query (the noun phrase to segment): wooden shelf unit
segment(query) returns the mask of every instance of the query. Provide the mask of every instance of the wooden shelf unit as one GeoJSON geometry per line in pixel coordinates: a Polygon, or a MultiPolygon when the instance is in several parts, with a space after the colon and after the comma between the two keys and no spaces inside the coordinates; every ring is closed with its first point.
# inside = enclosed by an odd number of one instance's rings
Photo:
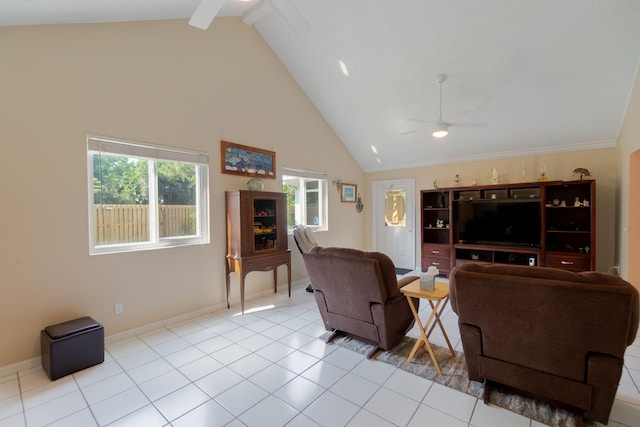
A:
{"type": "Polygon", "coordinates": [[[561,183],[546,186],[546,195],[544,205],[544,233],[545,265],[551,267],[561,268],[573,271],[595,270],[595,231],[596,221],[595,208],[596,204],[595,183],[594,179],[561,183]],[[581,206],[575,206],[576,197],[581,206]],[[583,205],[586,199],[588,206],[583,205]],[[564,200],[566,206],[561,206],[564,200]]]}
{"type": "Polygon", "coordinates": [[[574,181],[557,181],[447,188],[421,191],[421,267],[424,272],[431,265],[437,266],[442,274],[448,274],[454,266],[469,262],[500,263],[508,264],[546,266],[575,271],[595,270],[595,179],[574,181]],[[463,211],[468,210],[474,204],[519,204],[524,203],[540,205],[539,215],[531,218],[540,229],[539,245],[527,246],[469,243],[458,240],[459,231],[456,222],[463,211]]]}
{"type": "Polygon", "coordinates": [[[425,271],[430,266],[434,266],[438,268],[441,274],[448,274],[450,271],[450,261],[452,237],[451,230],[451,224],[452,220],[450,203],[451,199],[451,195],[450,191],[442,191],[435,190],[421,192],[421,205],[422,209],[421,222],[422,255],[421,260],[422,270],[425,271]]]}

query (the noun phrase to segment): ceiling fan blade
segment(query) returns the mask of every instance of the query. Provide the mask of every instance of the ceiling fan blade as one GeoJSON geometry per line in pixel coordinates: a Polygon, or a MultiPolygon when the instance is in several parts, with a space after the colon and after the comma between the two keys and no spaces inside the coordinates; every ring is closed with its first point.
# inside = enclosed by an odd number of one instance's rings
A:
{"type": "Polygon", "coordinates": [[[461,112],[452,117],[447,117],[452,121],[450,122],[455,122],[460,120],[464,117],[470,114],[475,112],[475,110],[468,109],[461,112]]]}
{"type": "Polygon", "coordinates": [[[415,118],[408,118],[407,121],[423,123],[433,123],[435,122],[424,120],[425,119],[415,118]]]}
{"type": "Polygon", "coordinates": [[[205,30],[208,28],[224,4],[225,0],[202,0],[189,21],[189,25],[205,30]]]}
{"type": "Polygon", "coordinates": [[[487,123],[448,123],[448,126],[451,127],[483,127],[487,126],[487,123]]]}
{"type": "Polygon", "coordinates": [[[413,130],[402,132],[401,131],[400,135],[406,135],[416,133],[420,131],[421,130],[423,129],[415,129],[413,130]]]}

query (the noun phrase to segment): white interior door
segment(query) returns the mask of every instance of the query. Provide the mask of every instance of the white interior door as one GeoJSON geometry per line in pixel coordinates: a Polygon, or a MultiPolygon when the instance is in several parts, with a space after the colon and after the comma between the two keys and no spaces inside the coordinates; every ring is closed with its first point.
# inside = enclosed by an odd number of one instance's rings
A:
{"type": "Polygon", "coordinates": [[[413,179],[381,181],[373,182],[373,228],[372,232],[374,250],[387,254],[393,261],[396,267],[414,269],[416,264],[415,259],[415,229],[414,224],[415,210],[414,206],[415,192],[415,184],[413,179]]]}

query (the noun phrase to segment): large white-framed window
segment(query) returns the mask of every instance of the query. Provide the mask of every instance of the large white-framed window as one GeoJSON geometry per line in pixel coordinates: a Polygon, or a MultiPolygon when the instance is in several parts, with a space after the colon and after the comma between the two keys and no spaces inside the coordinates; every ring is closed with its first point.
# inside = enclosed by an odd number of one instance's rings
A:
{"type": "Polygon", "coordinates": [[[90,255],[209,243],[209,188],[208,154],[182,149],[93,135],[87,135],[89,231],[90,255]]]}
{"type": "Polygon", "coordinates": [[[327,192],[328,184],[328,176],[326,172],[313,171],[288,167],[283,167],[283,190],[287,195],[287,223],[289,231],[296,225],[305,225],[313,227],[319,230],[328,230],[328,197],[327,192]]]}

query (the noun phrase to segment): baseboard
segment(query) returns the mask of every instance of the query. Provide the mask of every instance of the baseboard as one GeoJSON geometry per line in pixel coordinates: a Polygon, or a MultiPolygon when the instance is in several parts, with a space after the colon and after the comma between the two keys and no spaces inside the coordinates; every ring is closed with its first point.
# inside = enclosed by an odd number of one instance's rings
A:
{"type": "Polygon", "coordinates": [[[23,361],[10,365],[0,367],[0,378],[3,378],[7,376],[16,374],[19,372],[27,371],[41,366],[41,357],[37,357],[23,361]]]}
{"type": "MultiPolygon", "coordinates": [[[[158,328],[167,326],[191,319],[226,308],[226,302],[203,308],[187,313],[141,326],[130,330],[110,335],[105,337],[105,345],[107,346],[121,340],[143,334],[158,328]]],[[[0,378],[21,372],[30,370],[41,366],[41,357],[36,357],[13,364],[0,367],[0,378]]],[[[270,289],[245,295],[245,302],[265,296],[269,295],[273,295],[273,290],[270,289]]],[[[309,281],[308,278],[292,282],[292,289],[298,287],[306,287],[309,281]]],[[[230,300],[231,305],[241,304],[239,298],[230,300]]],[[[287,292],[286,285],[279,285],[278,292],[282,291],[287,292]]]]}
{"type": "MultiPolygon", "coordinates": [[[[226,302],[221,303],[181,315],[148,324],[129,330],[105,337],[105,345],[111,344],[120,340],[132,337],[146,333],[158,328],[167,326],[192,319],[206,314],[215,312],[226,308],[226,302]]],[[[272,290],[266,290],[245,295],[245,302],[265,296],[274,294],[272,290]]],[[[292,289],[296,287],[303,286],[307,287],[308,279],[292,282],[292,289]]],[[[239,296],[237,299],[230,299],[231,306],[240,304],[239,296]]],[[[280,285],[277,290],[287,292],[286,285],[280,285]]]]}
{"type": "Polygon", "coordinates": [[[105,346],[107,346],[121,340],[137,336],[154,330],[163,327],[171,325],[210,313],[224,308],[226,305],[225,303],[207,307],[188,313],[154,322],[125,331],[113,334],[105,337],[105,346]]]}

